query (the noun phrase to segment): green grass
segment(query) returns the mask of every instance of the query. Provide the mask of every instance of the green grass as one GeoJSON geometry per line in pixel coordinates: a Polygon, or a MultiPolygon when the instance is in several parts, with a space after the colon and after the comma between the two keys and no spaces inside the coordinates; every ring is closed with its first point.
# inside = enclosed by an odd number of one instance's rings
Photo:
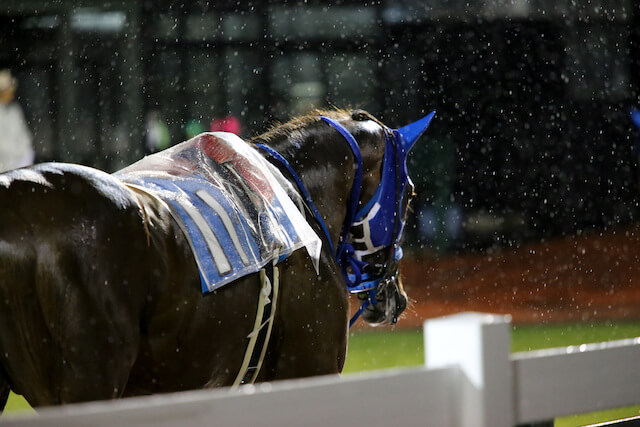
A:
{"type": "Polygon", "coordinates": [[[14,414],[20,412],[28,411],[31,412],[35,412],[22,396],[11,393],[7,402],[5,409],[5,413],[9,413],[14,414]]]}
{"type": "Polygon", "coordinates": [[[604,322],[602,323],[560,324],[548,325],[537,325],[517,326],[513,328],[511,348],[512,352],[528,351],[537,349],[559,347],[589,343],[615,340],[640,336],[640,322],[604,322]]]}
{"type": "Polygon", "coordinates": [[[370,332],[363,332],[352,334],[349,339],[347,358],[343,372],[347,373],[382,369],[394,367],[401,367],[414,366],[423,364],[423,338],[422,331],[418,331],[370,332]]]}
{"type": "MultiPolygon", "coordinates": [[[[382,330],[353,333],[350,338],[349,346],[344,373],[375,370],[396,367],[406,367],[423,365],[424,352],[422,331],[387,331],[382,330]]],[[[514,326],[512,333],[511,352],[527,351],[539,349],[613,340],[640,336],[640,322],[618,322],[614,323],[544,325],[514,326]]],[[[629,408],[623,408],[557,419],[555,425],[561,427],[577,426],[627,417],[640,415],[640,406],[629,408]]],[[[11,395],[5,411],[12,413],[22,410],[31,410],[28,404],[19,396],[11,395]]]]}

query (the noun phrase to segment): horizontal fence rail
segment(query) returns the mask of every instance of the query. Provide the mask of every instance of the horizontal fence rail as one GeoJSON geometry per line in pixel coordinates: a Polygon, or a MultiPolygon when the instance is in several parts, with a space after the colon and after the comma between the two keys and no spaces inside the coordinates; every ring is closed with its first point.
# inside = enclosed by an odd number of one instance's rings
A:
{"type": "Polygon", "coordinates": [[[555,417],[618,407],[628,406],[640,403],[640,338],[608,342],[514,354],[512,360],[515,384],[517,422],[521,423],[537,421],[541,419],[551,419],[555,417]]]}
{"type": "Polygon", "coordinates": [[[1,423],[6,426],[109,426],[121,424],[131,426],[189,426],[212,425],[238,426],[297,425],[316,426],[357,424],[370,425],[485,426],[497,427],[549,421],[556,417],[577,413],[640,404],[640,338],[529,352],[510,355],[510,317],[478,313],[465,313],[425,321],[425,367],[393,370],[268,383],[242,387],[238,390],[220,389],[179,393],[41,409],[39,415],[7,416],[1,423]]]}
{"type": "Polygon", "coordinates": [[[190,392],[161,395],[110,402],[100,402],[41,410],[40,419],[31,417],[22,419],[15,418],[6,422],[6,426],[106,426],[122,425],[133,426],[196,426],[209,425],[232,426],[250,426],[299,425],[325,427],[329,425],[342,425],[345,420],[352,420],[363,425],[418,425],[451,426],[451,386],[455,381],[456,370],[445,369],[433,370],[419,369],[381,371],[370,375],[352,375],[344,379],[334,376],[241,387],[238,391],[219,390],[190,392]]]}

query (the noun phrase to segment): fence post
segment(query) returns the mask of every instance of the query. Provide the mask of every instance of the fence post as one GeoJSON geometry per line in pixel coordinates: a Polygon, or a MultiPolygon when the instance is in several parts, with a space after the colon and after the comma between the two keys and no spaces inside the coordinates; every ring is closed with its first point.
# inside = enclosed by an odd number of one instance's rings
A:
{"type": "Polygon", "coordinates": [[[475,313],[463,313],[439,318],[426,320],[424,326],[425,364],[427,368],[438,368],[454,365],[460,368],[460,380],[455,389],[457,394],[451,398],[457,403],[455,408],[459,426],[496,427],[514,426],[513,386],[510,359],[510,316],[475,313]]]}

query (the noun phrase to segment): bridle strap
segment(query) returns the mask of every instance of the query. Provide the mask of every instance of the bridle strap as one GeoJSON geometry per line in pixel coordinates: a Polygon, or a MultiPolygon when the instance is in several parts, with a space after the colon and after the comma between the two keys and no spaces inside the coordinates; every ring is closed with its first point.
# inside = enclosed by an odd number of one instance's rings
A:
{"type": "Polygon", "coordinates": [[[307,191],[300,177],[291,166],[289,162],[279,153],[266,145],[258,143],[254,145],[266,152],[279,162],[282,166],[286,168],[293,180],[309,208],[315,217],[323,231],[328,242],[332,254],[335,254],[333,243],[327,227],[325,223],[307,191]]]}
{"type": "Polygon", "coordinates": [[[335,248],[325,223],[303,184],[302,180],[289,163],[281,154],[269,147],[263,144],[254,144],[259,148],[265,151],[285,167],[293,179],[302,196],[320,225],[327,239],[332,253],[336,258],[341,267],[343,263],[342,256],[347,246],[347,237],[356,215],[358,206],[362,182],[362,177],[363,163],[358,143],[349,131],[336,121],[324,116],[319,116],[322,120],[330,125],[340,133],[348,144],[354,156],[354,161],[356,165],[356,169],[352,186],[347,204],[347,212],[342,227],[337,250],[335,248]]]}
{"type": "Polygon", "coordinates": [[[343,224],[339,241],[339,245],[336,253],[336,258],[340,261],[344,251],[349,231],[355,219],[358,209],[359,198],[362,184],[362,175],[363,165],[362,158],[358,143],[349,131],[336,121],[324,116],[320,116],[321,119],[336,129],[343,137],[349,145],[354,156],[354,161],[356,165],[356,169],[350,195],[347,204],[347,212],[343,224]]]}
{"type": "MultiPolygon", "coordinates": [[[[319,117],[338,131],[349,145],[353,154],[356,167],[355,175],[347,204],[347,213],[341,229],[337,252],[335,249],[327,227],[306,189],[302,180],[289,163],[280,153],[263,144],[254,145],[266,152],[282,165],[289,173],[309,208],[312,212],[323,231],[329,244],[330,249],[342,271],[349,290],[351,281],[346,269],[348,264],[359,274],[361,262],[357,261],[353,254],[354,250],[351,244],[347,243],[347,237],[358,211],[358,206],[362,182],[362,175],[363,165],[362,158],[358,143],[350,132],[336,121],[324,116],[319,117]]],[[[375,290],[370,290],[366,301],[361,306],[350,320],[349,327],[353,325],[368,305],[376,305],[375,290]]]]}

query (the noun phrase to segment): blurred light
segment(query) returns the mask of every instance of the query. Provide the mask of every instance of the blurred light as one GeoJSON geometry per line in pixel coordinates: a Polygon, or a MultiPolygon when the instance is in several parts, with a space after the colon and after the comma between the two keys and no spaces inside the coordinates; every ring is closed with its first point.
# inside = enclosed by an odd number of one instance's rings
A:
{"type": "Polygon", "coordinates": [[[52,29],[56,28],[59,24],[59,17],[56,15],[47,15],[45,16],[33,16],[28,18],[23,21],[22,27],[26,29],[52,29]]]}
{"type": "Polygon", "coordinates": [[[86,10],[77,10],[71,17],[71,29],[81,32],[117,33],[122,31],[126,21],[126,13],[119,11],[102,11],[86,10]]]}

